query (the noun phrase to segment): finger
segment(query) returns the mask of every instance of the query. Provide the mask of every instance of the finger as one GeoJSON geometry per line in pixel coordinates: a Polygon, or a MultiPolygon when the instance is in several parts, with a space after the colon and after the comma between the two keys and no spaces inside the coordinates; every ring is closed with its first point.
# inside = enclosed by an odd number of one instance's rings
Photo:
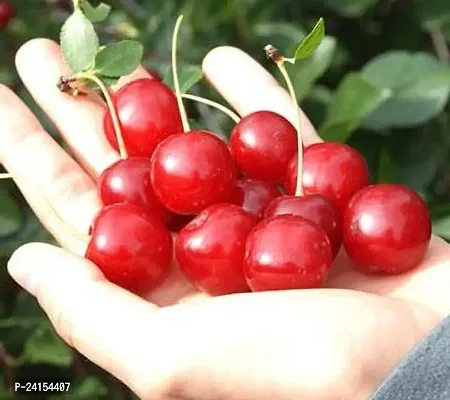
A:
{"type": "Polygon", "coordinates": [[[63,226],[49,206],[49,202],[65,222],[78,231],[87,232],[92,219],[99,208],[94,182],[84,172],[74,160],[70,158],[44,130],[32,113],[14,93],[7,88],[0,85],[0,114],[2,118],[0,126],[0,161],[16,180],[27,200],[47,229],[53,234],[60,243],[74,250],[83,251],[79,243],[67,228],[63,226]]]}
{"type": "MultiPolygon", "coordinates": [[[[54,42],[42,39],[38,39],[29,42],[20,49],[17,58],[17,66],[23,80],[32,94],[53,121],[77,157],[86,169],[91,172],[94,177],[99,175],[103,170],[119,157],[106,140],[103,130],[104,107],[97,103],[84,98],[74,99],[60,92],[55,85],[61,75],[66,75],[71,72],[62,58],[59,46],[54,42]],[[33,59],[33,63],[28,62],[33,59]]],[[[191,285],[177,267],[174,267],[169,277],[160,287],[150,293],[146,298],[160,305],[168,305],[197,294],[197,290],[191,285]]],[[[150,78],[149,74],[143,67],[139,67],[133,74],[121,78],[115,90],[128,83],[140,78],[150,78]]],[[[84,212],[83,207],[79,207],[72,218],[77,220],[77,215],[84,212]]],[[[92,213],[88,213],[88,221],[92,221],[92,213]]]]}
{"type": "Polygon", "coordinates": [[[273,76],[251,57],[239,49],[231,47],[218,47],[208,53],[203,62],[203,70],[208,80],[231,105],[243,116],[247,115],[253,112],[263,110],[269,110],[282,115],[294,124],[295,119],[300,111],[303,140],[306,145],[321,141],[310,121],[302,111],[294,107],[288,93],[278,83],[273,76]]]}
{"type": "MultiPolygon", "coordinates": [[[[19,51],[16,58],[17,69],[24,83],[32,95],[53,122],[77,158],[83,166],[92,176],[96,177],[106,168],[118,159],[118,154],[111,146],[107,140],[103,130],[103,120],[105,108],[102,104],[85,97],[79,97],[75,99],[59,91],[56,84],[61,76],[70,75],[70,70],[63,59],[59,46],[55,42],[44,39],[35,39],[25,44],[19,51]]],[[[138,78],[150,77],[142,66],[134,74],[122,78],[117,88],[138,78]]]]}
{"type": "Polygon", "coordinates": [[[155,393],[158,380],[167,368],[161,348],[167,348],[166,341],[170,340],[171,332],[157,333],[161,328],[154,322],[155,306],[108,282],[96,267],[88,261],[77,257],[61,249],[49,245],[39,244],[28,244],[16,251],[9,262],[8,269],[12,277],[29,292],[35,296],[58,332],[65,341],[92,361],[118,378],[138,393],[142,385],[151,387],[154,381],[155,393]]]}
{"type": "Polygon", "coordinates": [[[332,287],[356,290],[413,301],[427,306],[444,316],[450,314],[450,299],[448,295],[448,287],[450,287],[450,246],[443,240],[434,236],[431,242],[426,256],[422,263],[413,270],[405,274],[390,276],[367,275],[353,269],[343,254],[329,280],[328,285],[332,287]]]}
{"type": "Polygon", "coordinates": [[[17,70],[22,80],[36,101],[47,114],[68,144],[76,157],[90,174],[97,175],[117,159],[117,155],[107,141],[105,135],[101,133],[105,108],[100,104],[86,98],[79,97],[75,99],[68,95],[60,92],[56,85],[60,77],[69,75],[71,71],[63,60],[59,47],[55,42],[44,39],[34,39],[23,45],[17,54],[16,59],[17,70]]]}

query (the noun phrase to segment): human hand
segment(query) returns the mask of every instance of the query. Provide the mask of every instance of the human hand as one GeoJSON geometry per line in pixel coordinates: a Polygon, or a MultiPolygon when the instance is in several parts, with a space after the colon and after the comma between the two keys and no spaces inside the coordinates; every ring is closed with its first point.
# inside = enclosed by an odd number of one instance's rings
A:
{"type": "MultiPolygon", "coordinates": [[[[197,292],[184,278],[176,267],[164,284],[143,299],[125,291],[107,281],[96,267],[88,261],[59,248],[41,244],[26,244],[14,254],[9,263],[9,270],[14,279],[38,299],[59,333],[70,345],[124,382],[143,399],[270,399],[366,399],[407,351],[449,312],[450,249],[442,240],[433,237],[427,257],[419,267],[408,274],[392,277],[367,276],[351,269],[344,254],[340,255],[327,283],[328,289],[241,294],[212,298],[197,292]]],[[[32,114],[10,90],[0,86],[0,162],[12,173],[25,196],[43,223],[64,247],[82,256],[84,249],[53,217],[46,204],[47,198],[66,221],[84,232],[99,208],[95,180],[103,170],[118,158],[105,139],[102,130],[103,107],[85,98],[73,99],[60,93],[54,85],[60,75],[68,74],[57,45],[46,40],[36,40],[24,45],[17,57],[18,71],[31,93],[54,123],[77,158],[78,163],[69,157],[42,128],[32,114]],[[27,181],[19,176],[27,176],[43,190],[44,197],[27,181]]],[[[204,68],[208,79],[242,116],[262,108],[278,112],[292,121],[296,116],[287,94],[265,70],[241,51],[231,48],[218,48],[205,57],[204,68]]],[[[320,140],[307,118],[303,116],[303,130],[306,145],[320,140]]],[[[146,74],[142,69],[121,83],[146,74]]]]}

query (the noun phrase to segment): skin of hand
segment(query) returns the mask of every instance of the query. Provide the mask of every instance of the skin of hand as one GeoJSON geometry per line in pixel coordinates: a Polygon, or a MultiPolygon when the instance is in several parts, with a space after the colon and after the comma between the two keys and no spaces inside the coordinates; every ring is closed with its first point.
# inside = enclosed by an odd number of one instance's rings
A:
{"type": "MultiPolygon", "coordinates": [[[[16,251],[8,264],[9,273],[23,288],[35,296],[63,339],[91,360],[124,382],[142,399],[161,400],[177,399],[208,400],[282,400],[303,398],[313,400],[366,400],[406,353],[450,312],[450,247],[434,236],[426,258],[417,269],[405,275],[390,277],[367,276],[352,270],[343,253],[339,257],[325,289],[242,294],[213,298],[197,292],[185,279],[175,265],[171,275],[162,286],[144,298],[137,297],[108,282],[94,265],[82,257],[86,245],[76,241],[59,223],[49,208],[47,200],[67,222],[85,233],[100,206],[94,182],[103,169],[119,158],[104,138],[102,128],[103,106],[85,97],[74,99],[59,92],[55,85],[59,77],[69,73],[56,43],[38,38],[25,44],[18,53],[16,61],[19,74],[32,95],[59,131],[73,154],[73,159],[46,133],[30,110],[6,87],[0,85],[0,161],[12,175],[39,218],[66,250],[45,244],[27,244],[16,251]]],[[[208,80],[242,116],[263,109],[278,112],[292,121],[297,115],[286,92],[258,63],[237,48],[221,47],[210,52],[204,60],[203,67],[208,80]]],[[[305,145],[320,141],[308,119],[301,113],[305,145]]],[[[141,69],[121,80],[121,85],[139,77],[148,76],[141,69]]]]}

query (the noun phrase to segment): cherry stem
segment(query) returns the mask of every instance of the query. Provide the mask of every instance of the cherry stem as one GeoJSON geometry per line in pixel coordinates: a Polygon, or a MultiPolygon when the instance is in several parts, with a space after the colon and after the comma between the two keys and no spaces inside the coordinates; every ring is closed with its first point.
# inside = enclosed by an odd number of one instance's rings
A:
{"type": "Polygon", "coordinates": [[[286,60],[284,57],[282,57],[276,61],[277,66],[282,74],[288,88],[291,99],[293,105],[294,113],[295,111],[297,116],[294,120],[294,125],[296,129],[297,133],[298,146],[297,175],[296,187],[295,194],[297,196],[303,196],[303,185],[302,181],[303,175],[303,146],[301,130],[301,119],[297,101],[294,88],[291,81],[284,64],[286,60]]]}
{"type": "Polygon", "coordinates": [[[190,128],[185,108],[184,107],[180,87],[178,75],[177,70],[177,43],[180,26],[183,19],[183,15],[180,15],[177,19],[173,34],[172,43],[172,61],[173,79],[175,88],[175,92],[182,121],[183,128],[184,132],[189,132],[190,128]]]}
{"type": "MultiPolygon", "coordinates": [[[[82,242],[87,244],[90,240],[90,236],[83,233],[73,228],[70,224],[66,222],[54,207],[47,197],[43,195],[51,212],[55,217],[60,225],[62,226],[73,235],[73,237],[82,242]]],[[[12,175],[8,173],[0,173],[0,180],[7,179],[13,179],[12,175]]],[[[34,186],[37,186],[31,179],[21,175],[17,175],[22,179],[30,183],[34,186]]]]}
{"type": "Polygon", "coordinates": [[[90,80],[98,86],[102,93],[104,97],[108,107],[112,120],[119,149],[120,157],[124,159],[128,158],[128,154],[126,148],[123,138],[120,124],[116,109],[114,105],[110,94],[108,89],[101,79],[93,74],[86,73],[82,73],[78,78],[90,80]]]}
{"type": "Polygon", "coordinates": [[[190,99],[191,100],[208,105],[221,111],[230,117],[235,123],[239,123],[241,119],[238,115],[231,110],[224,106],[220,104],[205,98],[199,96],[188,94],[181,94],[182,98],[190,99]]]}

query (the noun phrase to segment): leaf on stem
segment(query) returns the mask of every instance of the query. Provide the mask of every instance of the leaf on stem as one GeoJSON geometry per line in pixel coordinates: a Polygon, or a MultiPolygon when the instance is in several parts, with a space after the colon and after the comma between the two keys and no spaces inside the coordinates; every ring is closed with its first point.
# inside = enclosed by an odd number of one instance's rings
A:
{"type": "Polygon", "coordinates": [[[404,51],[391,51],[380,55],[372,60],[362,69],[361,73],[365,80],[371,83],[380,89],[390,90],[392,95],[389,101],[385,102],[365,119],[364,126],[369,129],[380,130],[394,128],[408,128],[422,125],[438,115],[444,110],[450,96],[450,70],[449,66],[441,63],[433,57],[425,53],[411,53],[404,51]]]}
{"type": "Polygon", "coordinates": [[[365,80],[359,73],[350,73],[344,79],[337,89],[334,101],[328,109],[326,120],[320,130],[321,137],[327,140],[332,141],[346,142],[352,132],[360,126],[365,118],[373,112],[390,97],[390,91],[377,88],[376,86],[365,80]]]}
{"type": "Polygon", "coordinates": [[[128,75],[130,74],[138,67],[142,60],[144,51],[142,44],[133,40],[126,40],[119,42],[110,44],[102,48],[95,57],[95,70],[98,75],[102,75],[108,77],[118,77],[128,75]]]}
{"type": "MultiPolygon", "coordinates": [[[[201,67],[196,65],[186,65],[178,69],[178,73],[180,84],[180,90],[182,94],[187,93],[191,87],[198,83],[203,77],[203,72],[201,67]]],[[[165,84],[172,88],[174,87],[172,70],[169,68],[164,75],[163,80],[165,84]]]]}
{"type": "Polygon", "coordinates": [[[81,8],[85,15],[90,21],[94,23],[103,21],[107,18],[111,11],[111,6],[102,2],[95,7],[91,5],[89,1],[82,2],[81,8]]]}
{"type": "Polygon", "coordinates": [[[297,60],[305,59],[311,56],[320,45],[325,36],[325,24],[323,18],[320,18],[310,33],[301,41],[296,50],[293,58],[287,60],[293,63],[297,60]]]}
{"type": "Polygon", "coordinates": [[[92,24],[78,8],[66,21],[62,28],[60,38],[62,53],[67,63],[74,73],[80,72],[91,65],[99,48],[99,40],[92,24]]]}

